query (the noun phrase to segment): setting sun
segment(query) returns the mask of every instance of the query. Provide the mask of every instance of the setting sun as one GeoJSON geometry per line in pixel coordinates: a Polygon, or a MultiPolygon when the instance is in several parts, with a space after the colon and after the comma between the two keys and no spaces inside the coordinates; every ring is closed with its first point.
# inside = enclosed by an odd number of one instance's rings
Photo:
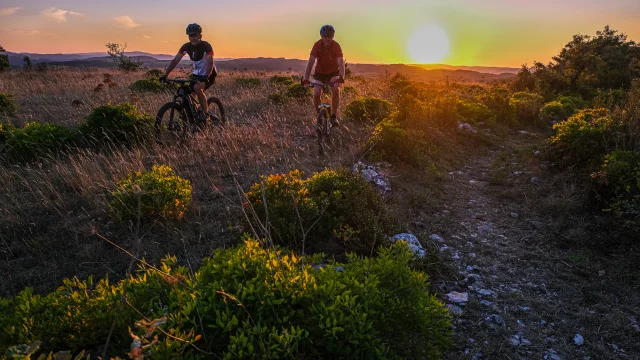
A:
{"type": "Polygon", "coordinates": [[[428,24],[420,27],[411,34],[407,43],[407,48],[410,58],[417,63],[427,64],[436,63],[440,61],[449,54],[449,49],[450,45],[448,36],[444,30],[435,24],[428,24]]]}

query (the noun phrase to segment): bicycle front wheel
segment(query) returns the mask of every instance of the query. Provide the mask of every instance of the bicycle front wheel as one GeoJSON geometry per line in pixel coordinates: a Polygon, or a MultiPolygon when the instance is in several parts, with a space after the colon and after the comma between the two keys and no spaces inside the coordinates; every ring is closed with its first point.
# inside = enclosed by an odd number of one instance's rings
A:
{"type": "Polygon", "coordinates": [[[210,116],[211,121],[215,123],[218,122],[221,124],[226,124],[226,117],[224,107],[221,101],[218,98],[212,97],[207,99],[208,109],[208,113],[210,116]]]}
{"type": "Polygon", "coordinates": [[[180,105],[174,102],[170,102],[161,107],[157,114],[155,124],[155,130],[156,142],[166,145],[171,145],[179,143],[183,141],[187,132],[188,124],[186,114],[180,105]]]}

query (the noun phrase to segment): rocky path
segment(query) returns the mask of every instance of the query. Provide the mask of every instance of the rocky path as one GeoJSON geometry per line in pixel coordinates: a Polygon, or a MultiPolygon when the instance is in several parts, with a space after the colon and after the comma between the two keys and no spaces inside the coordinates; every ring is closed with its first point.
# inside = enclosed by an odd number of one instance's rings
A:
{"type": "Polygon", "coordinates": [[[536,203],[544,198],[541,172],[534,159],[518,171],[509,170],[506,181],[518,178],[516,189],[509,189],[510,197],[505,197],[506,186],[490,184],[491,173],[496,170],[494,163],[497,158],[523,147],[530,148],[532,159],[536,145],[543,144],[543,137],[521,132],[501,149],[489,151],[470,160],[466,166],[449,173],[442,204],[429,222],[429,242],[438,248],[443,258],[449,259],[455,269],[453,278],[436,283],[454,319],[457,348],[447,355],[448,359],[640,359],[640,331],[638,293],[625,284],[615,284],[614,274],[608,274],[612,262],[576,259],[576,249],[560,250],[555,239],[559,235],[550,228],[548,214],[540,214],[536,203]]]}

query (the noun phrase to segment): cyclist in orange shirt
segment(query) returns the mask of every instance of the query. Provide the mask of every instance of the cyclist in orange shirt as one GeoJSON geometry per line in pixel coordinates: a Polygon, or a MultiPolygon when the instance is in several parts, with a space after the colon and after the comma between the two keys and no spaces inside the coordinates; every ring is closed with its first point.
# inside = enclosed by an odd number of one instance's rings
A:
{"type": "MultiPolygon", "coordinates": [[[[321,38],[313,45],[302,83],[306,87],[310,85],[309,77],[314,64],[316,64],[313,79],[324,83],[331,82],[335,83],[332,90],[332,106],[331,123],[334,127],[339,125],[336,113],[338,109],[340,99],[339,90],[344,82],[345,72],[345,65],[342,50],[340,46],[334,39],[335,29],[330,25],[323,25],[320,31],[321,38]]],[[[320,99],[322,88],[318,86],[314,88],[314,108],[317,113],[320,103],[320,99]]]]}

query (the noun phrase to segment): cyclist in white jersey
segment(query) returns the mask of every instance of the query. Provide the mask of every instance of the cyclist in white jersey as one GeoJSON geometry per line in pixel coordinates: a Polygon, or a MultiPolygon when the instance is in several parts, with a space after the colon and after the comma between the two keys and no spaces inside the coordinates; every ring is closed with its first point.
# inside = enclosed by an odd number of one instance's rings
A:
{"type": "Polygon", "coordinates": [[[193,64],[193,75],[194,79],[198,80],[194,86],[195,93],[201,106],[202,112],[198,115],[201,121],[206,120],[208,112],[208,105],[204,90],[208,89],[215,81],[217,74],[213,58],[214,54],[212,46],[207,42],[202,40],[202,27],[195,23],[187,25],[186,32],[190,41],[182,46],[176,56],[169,64],[164,75],[159,78],[161,82],[165,80],[170,73],[179,63],[184,55],[188,55],[193,64]]]}

